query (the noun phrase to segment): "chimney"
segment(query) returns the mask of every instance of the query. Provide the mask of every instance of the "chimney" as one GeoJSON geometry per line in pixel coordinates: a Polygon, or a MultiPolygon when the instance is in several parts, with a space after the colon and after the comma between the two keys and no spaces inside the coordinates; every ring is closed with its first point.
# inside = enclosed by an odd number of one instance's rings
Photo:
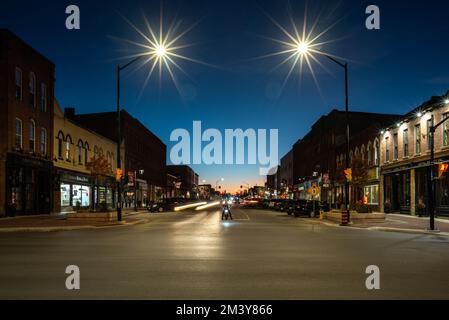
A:
{"type": "Polygon", "coordinates": [[[75,108],[71,107],[69,107],[64,109],[64,116],[69,119],[74,117],[75,115],[75,108]]]}

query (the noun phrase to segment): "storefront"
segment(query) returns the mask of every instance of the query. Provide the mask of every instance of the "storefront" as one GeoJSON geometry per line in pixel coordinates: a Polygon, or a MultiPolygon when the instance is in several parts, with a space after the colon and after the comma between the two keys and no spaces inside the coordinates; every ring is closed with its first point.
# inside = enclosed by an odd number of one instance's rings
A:
{"type": "Polygon", "coordinates": [[[411,181],[410,170],[406,170],[397,172],[394,173],[386,174],[384,178],[384,200],[385,198],[384,207],[386,212],[396,212],[410,214],[411,210],[411,188],[410,183],[411,181]]]}
{"type": "Polygon", "coordinates": [[[62,212],[71,211],[77,208],[90,208],[92,201],[92,179],[90,176],[72,172],[64,171],[60,170],[57,174],[58,174],[60,183],[59,189],[60,197],[60,211],[62,212]]]}
{"type": "Polygon", "coordinates": [[[375,168],[368,169],[366,173],[366,178],[367,182],[365,184],[363,188],[363,203],[369,205],[373,211],[379,211],[379,193],[380,187],[379,189],[380,167],[373,167],[375,168]]]}
{"type": "Polygon", "coordinates": [[[55,200],[59,198],[59,207],[61,212],[71,211],[81,209],[95,209],[99,206],[105,204],[110,208],[114,207],[114,179],[111,177],[101,177],[96,179],[95,184],[91,176],[79,173],[66,171],[67,170],[60,170],[56,173],[59,178],[59,187],[56,191],[60,196],[55,196],[55,200]]]}
{"type": "Polygon", "coordinates": [[[5,210],[8,215],[15,215],[50,214],[52,205],[51,188],[52,183],[51,174],[53,166],[52,162],[23,154],[8,153],[6,164],[6,206],[5,210]]]}

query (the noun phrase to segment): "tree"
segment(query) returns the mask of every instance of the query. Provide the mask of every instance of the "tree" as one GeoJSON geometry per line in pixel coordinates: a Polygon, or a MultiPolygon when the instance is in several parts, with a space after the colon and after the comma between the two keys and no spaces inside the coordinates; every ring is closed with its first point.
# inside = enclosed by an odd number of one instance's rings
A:
{"type": "MultiPolygon", "coordinates": [[[[93,189],[98,185],[98,180],[99,182],[100,177],[110,175],[112,175],[112,169],[111,165],[103,154],[99,154],[101,155],[96,155],[90,159],[90,161],[86,163],[86,169],[90,171],[92,177],[94,182],[93,189]]],[[[95,211],[96,207],[96,202],[94,198],[92,202],[93,204],[93,208],[95,211]]],[[[94,194],[94,192],[91,193],[94,194]]]]}
{"type": "MultiPolygon", "coordinates": [[[[361,188],[364,186],[367,180],[367,167],[365,161],[360,157],[362,156],[353,156],[352,161],[351,167],[352,169],[352,177],[353,193],[354,197],[353,198],[353,202],[357,201],[359,197],[361,188]]],[[[362,195],[363,197],[363,193],[362,191],[362,195]]]]}

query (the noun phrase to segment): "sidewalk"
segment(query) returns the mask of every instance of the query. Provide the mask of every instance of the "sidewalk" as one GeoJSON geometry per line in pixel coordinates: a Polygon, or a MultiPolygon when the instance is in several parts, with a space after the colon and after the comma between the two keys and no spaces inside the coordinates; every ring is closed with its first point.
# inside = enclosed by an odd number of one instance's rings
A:
{"type": "MultiPolygon", "coordinates": [[[[351,223],[349,227],[366,229],[371,230],[401,232],[409,233],[428,234],[437,234],[449,236],[449,219],[441,218],[435,218],[435,228],[438,232],[429,230],[429,217],[420,217],[408,215],[396,214],[387,214],[386,219],[382,222],[371,223],[362,221],[356,221],[351,223]]],[[[332,222],[325,220],[327,224],[332,222]]],[[[331,224],[338,225],[333,223],[331,224]]]]}
{"type": "Polygon", "coordinates": [[[18,232],[35,231],[40,232],[59,231],[63,231],[83,229],[94,229],[132,225],[140,223],[146,222],[144,213],[148,211],[142,209],[136,213],[133,209],[123,209],[123,218],[121,222],[116,221],[108,222],[84,221],[68,221],[64,214],[43,215],[25,216],[9,217],[0,219],[0,232],[18,232]]]}

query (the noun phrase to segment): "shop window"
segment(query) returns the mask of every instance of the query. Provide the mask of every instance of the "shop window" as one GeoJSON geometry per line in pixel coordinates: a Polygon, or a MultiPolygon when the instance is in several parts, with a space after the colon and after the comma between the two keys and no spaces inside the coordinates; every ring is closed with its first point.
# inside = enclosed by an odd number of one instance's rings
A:
{"type": "Polygon", "coordinates": [[[70,184],[61,184],[60,190],[61,192],[61,207],[66,207],[70,206],[70,195],[71,193],[70,188],[70,184]]]}
{"type": "Polygon", "coordinates": [[[29,127],[29,149],[31,152],[35,152],[35,124],[34,120],[30,120],[29,127]]]}
{"type": "Polygon", "coordinates": [[[16,67],[15,70],[15,96],[17,100],[22,100],[22,71],[20,68],[16,67]]]}
{"type": "Polygon", "coordinates": [[[76,185],[72,185],[72,206],[77,207],[77,206],[86,207],[90,206],[90,190],[91,188],[87,186],[76,185]]]}
{"type": "Polygon", "coordinates": [[[32,72],[30,72],[29,77],[29,98],[30,106],[32,106],[34,108],[36,105],[36,77],[34,73],[32,72]]]}
{"type": "Polygon", "coordinates": [[[17,118],[16,117],[15,126],[15,145],[16,149],[22,149],[22,123],[21,119],[17,118]]]}
{"type": "Polygon", "coordinates": [[[366,203],[372,205],[378,205],[379,203],[379,186],[377,185],[372,185],[368,186],[365,186],[364,189],[364,194],[366,203]]]}

